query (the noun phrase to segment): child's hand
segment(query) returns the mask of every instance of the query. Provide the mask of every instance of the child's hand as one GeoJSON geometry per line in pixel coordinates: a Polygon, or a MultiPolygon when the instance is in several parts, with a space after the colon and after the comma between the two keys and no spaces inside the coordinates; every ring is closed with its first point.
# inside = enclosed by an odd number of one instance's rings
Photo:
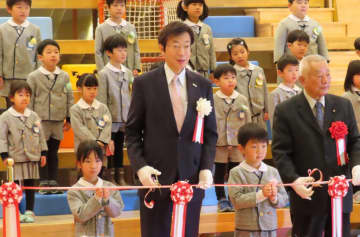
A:
{"type": "Polygon", "coordinates": [[[96,189],[95,193],[95,197],[97,200],[101,200],[103,197],[103,189],[101,188],[97,188],[99,189],[96,189]]]}
{"type": "Polygon", "coordinates": [[[4,160],[3,159],[3,163],[6,168],[7,166],[7,162],[8,158],[4,160]]]}
{"type": "Polygon", "coordinates": [[[40,166],[43,167],[46,165],[46,156],[41,156],[40,161],[40,166]]]}
{"type": "Polygon", "coordinates": [[[230,152],[231,151],[233,147],[231,146],[227,146],[227,148],[230,152]]]}
{"type": "Polygon", "coordinates": [[[265,112],[264,115],[264,119],[265,121],[269,120],[269,116],[267,112],[265,112]]]}
{"type": "Polygon", "coordinates": [[[71,127],[71,124],[69,122],[65,122],[63,126],[63,131],[69,131],[71,127]]]}
{"type": "Polygon", "coordinates": [[[262,190],[264,197],[268,198],[272,196],[272,183],[270,182],[271,183],[267,183],[262,189],[262,190]]]}
{"type": "Polygon", "coordinates": [[[110,196],[110,190],[108,189],[103,189],[103,198],[106,202],[109,198],[110,196]]]}
{"type": "Polygon", "coordinates": [[[100,141],[97,141],[97,143],[101,146],[99,147],[104,148],[104,144],[100,141]]]}
{"type": "Polygon", "coordinates": [[[114,143],[114,142],[115,141],[111,140],[108,145],[109,147],[110,152],[111,152],[113,155],[115,150],[114,143]]]}
{"type": "Polygon", "coordinates": [[[137,69],[134,69],[133,72],[133,76],[135,77],[139,75],[139,73],[137,69]]]}
{"type": "Polygon", "coordinates": [[[0,89],[3,89],[4,83],[4,81],[2,77],[0,77],[0,89]]]}

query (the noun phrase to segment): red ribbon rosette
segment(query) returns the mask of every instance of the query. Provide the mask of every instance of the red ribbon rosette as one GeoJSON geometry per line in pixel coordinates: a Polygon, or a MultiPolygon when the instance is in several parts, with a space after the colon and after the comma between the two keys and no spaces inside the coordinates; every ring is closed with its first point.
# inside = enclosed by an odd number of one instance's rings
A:
{"type": "Polygon", "coordinates": [[[331,177],[328,186],[328,192],[331,198],[332,216],[332,237],[341,237],[342,235],[342,218],[343,212],[342,214],[343,198],[347,193],[348,192],[349,184],[344,175],[340,175],[342,176],[331,177]]]}
{"type": "Polygon", "coordinates": [[[186,213],[187,205],[191,200],[193,196],[193,190],[191,186],[188,182],[184,181],[178,181],[178,182],[172,185],[170,189],[171,191],[171,198],[173,202],[173,210],[172,219],[171,236],[174,237],[181,237],[185,236],[186,218],[186,213]]]}
{"type": "Polygon", "coordinates": [[[329,129],[332,138],[335,139],[336,143],[337,151],[337,161],[339,166],[342,166],[348,163],[349,159],[346,150],[345,137],[348,133],[348,128],[346,124],[344,122],[340,121],[335,121],[337,122],[332,122],[331,126],[329,129]]]}
{"type": "Polygon", "coordinates": [[[15,236],[20,237],[20,231],[19,210],[18,205],[22,198],[22,190],[18,185],[13,182],[9,183],[4,183],[0,188],[0,201],[3,206],[3,237],[10,236],[15,236]],[[12,219],[16,217],[16,220],[12,219]],[[7,222],[8,219],[8,224],[7,222]]]}

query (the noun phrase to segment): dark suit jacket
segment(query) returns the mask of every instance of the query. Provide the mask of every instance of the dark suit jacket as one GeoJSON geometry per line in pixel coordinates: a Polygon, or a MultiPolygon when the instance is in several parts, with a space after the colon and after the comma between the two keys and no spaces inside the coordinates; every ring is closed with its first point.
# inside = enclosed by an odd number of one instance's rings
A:
{"type": "MultiPolygon", "coordinates": [[[[349,100],[337,96],[331,95],[325,95],[324,129],[321,130],[305,96],[303,92],[278,105],[275,110],[273,128],[272,154],[276,165],[280,173],[283,182],[290,183],[302,176],[308,176],[308,169],[318,168],[323,172],[325,181],[331,177],[341,175],[351,178],[351,168],[355,165],[360,164],[360,140],[358,131],[352,106],[349,100]],[[337,164],[336,142],[331,136],[328,129],[333,121],[342,121],[347,125],[349,134],[345,137],[346,143],[346,149],[349,156],[350,164],[340,167],[337,164]]],[[[295,211],[304,212],[310,214],[321,214],[329,211],[330,205],[330,200],[327,190],[328,186],[324,184],[322,188],[314,188],[315,192],[311,201],[303,199],[296,194],[292,188],[290,188],[290,196],[291,208],[295,211]]],[[[350,187],[347,195],[344,199],[343,212],[348,214],[352,209],[352,187],[350,187]]]]}
{"type": "MultiPolygon", "coordinates": [[[[191,71],[186,70],[186,82],[188,102],[186,116],[180,134],[177,129],[164,68],[162,66],[135,79],[133,86],[132,98],[126,126],[126,139],[129,158],[134,171],[136,172],[145,165],[149,165],[162,172],[159,177],[159,181],[162,185],[171,184],[179,180],[187,180],[191,183],[197,183],[198,179],[199,171],[203,169],[212,169],[215,153],[215,147],[217,139],[216,123],[214,109],[209,116],[205,116],[204,121],[204,140],[203,144],[196,143],[192,142],[193,134],[197,115],[196,102],[202,97],[210,100],[213,107],[213,94],[210,82],[201,76],[191,71]]],[[[167,191],[164,191],[162,197],[168,196],[167,191]]]]}

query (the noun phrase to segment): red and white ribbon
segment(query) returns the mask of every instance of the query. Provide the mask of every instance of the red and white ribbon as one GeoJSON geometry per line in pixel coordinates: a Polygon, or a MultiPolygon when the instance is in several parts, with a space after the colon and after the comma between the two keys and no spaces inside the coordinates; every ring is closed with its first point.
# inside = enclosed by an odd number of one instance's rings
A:
{"type": "Polygon", "coordinates": [[[339,176],[331,177],[328,186],[328,192],[331,198],[332,218],[332,237],[342,237],[342,216],[343,216],[342,212],[343,208],[343,198],[347,193],[349,185],[348,181],[347,180],[344,175],[339,176]]]}
{"type": "Polygon", "coordinates": [[[348,130],[347,126],[344,122],[340,121],[337,121],[332,123],[330,128],[329,129],[332,138],[335,139],[336,143],[337,153],[337,161],[339,166],[343,166],[349,162],[349,159],[346,150],[345,136],[348,134],[348,130]]]}
{"type": "Polygon", "coordinates": [[[202,116],[197,115],[197,117],[194,131],[193,138],[192,142],[203,144],[203,130],[204,120],[202,116]]]}
{"type": "Polygon", "coordinates": [[[13,182],[9,183],[4,183],[0,188],[0,201],[3,206],[3,237],[20,237],[21,235],[20,229],[19,210],[18,205],[22,198],[22,190],[18,185],[13,182]]]}
{"type": "Polygon", "coordinates": [[[186,223],[186,211],[188,202],[190,202],[193,196],[193,191],[192,187],[188,182],[184,181],[178,181],[178,182],[172,185],[170,189],[171,191],[171,198],[173,202],[172,224],[171,229],[171,237],[184,237],[185,235],[186,223]]]}

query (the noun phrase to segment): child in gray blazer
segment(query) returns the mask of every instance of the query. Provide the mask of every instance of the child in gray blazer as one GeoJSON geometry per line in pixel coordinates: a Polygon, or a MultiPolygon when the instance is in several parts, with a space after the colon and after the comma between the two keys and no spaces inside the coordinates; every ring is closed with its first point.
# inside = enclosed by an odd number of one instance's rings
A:
{"type": "Polygon", "coordinates": [[[8,21],[0,25],[0,96],[7,98],[7,109],[11,104],[8,98],[11,83],[17,80],[26,80],[28,74],[37,68],[38,64],[36,53],[37,44],[41,41],[40,29],[28,21],[27,18],[29,16],[32,0],[7,0],[6,2],[8,11],[12,17],[8,21]]]}
{"type": "Polygon", "coordinates": [[[260,184],[264,186],[260,187],[241,187],[229,186],[229,196],[235,208],[235,226],[234,237],[277,237],[277,215],[276,208],[280,208],[285,207],[288,203],[288,196],[283,186],[277,186],[277,183],[282,183],[279,173],[276,168],[267,165],[262,161],[266,156],[268,140],[267,132],[257,124],[253,123],[249,123],[239,128],[238,138],[239,148],[245,159],[244,161],[230,171],[228,184],[260,184]]]}
{"type": "Polygon", "coordinates": [[[97,99],[108,107],[111,112],[112,122],[112,138],[115,148],[113,157],[108,157],[108,168],[115,168],[115,181],[125,186],[124,178],[123,163],[123,150],[125,126],[130,105],[130,101],[131,97],[130,92],[130,86],[133,80],[133,75],[130,70],[123,65],[125,61],[127,52],[126,50],[127,44],[124,38],[121,35],[117,34],[107,38],[104,43],[104,49],[111,61],[99,72],[99,83],[97,99]]]}
{"type": "Polygon", "coordinates": [[[191,55],[189,63],[193,70],[199,73],[206,78],[213,80],[213,73],[215,69],[216,65],[216,57],[214,45],[213,40],[213,36],[212,31],[210,26],[202,22],[203,20],[207,18],[209,10],[206,4],[205,0],[184,0],[179,2],[177,8],[177,15],[182,21],[193,29],[194,33],[194,42],[191,47],[191,55]]]}
{"type": "Polygon", "coordinates": [[[276,30],[275,36],[274,59],[275,64],[283,54],[288,52],[288,48],[286,42],[287,37],[290,32],[297,29],[301,30],[307,33],[310,39],[309,47],[306,55],[315,54],[321,55],[329,61],[328,52],[324,35],[323,34],[322,28],[318,22],[306,15],[309,8],[309,0],[288,0],[289,4],[289,9],[291,14],[280,22],[276,30]]]}
{"type": "Polygon", "coordinates": [[[269,119],[268,114],[268,93],[266,80],[264,72],[262,68],[253,64],[249,63],[248,58],[249,54],[249,50],[247,45],[244,39],[239,38],[235,38],[230,41],[227,45],[227,49],[230,57],[230,64],[234,65],[237,75],[237,84],[236,89],[239,93],[247,98],[249,103],[249,106],[252,118],[252,122],[259,123],[262,127],[266,128],[266,121],[269,119]]]}
{"type": "Polygon", "coordinates": [[[126,0],[106,0],[110,16],[105,22],[101,24],[96,28],[95,37],[95,60],[98,71],[102,70],[107,63],[109,62],[109,58],[104,49],[103,45],[106,39],[110,36],[117,34],[121,35],[126,40],[127,46],[127,57],[124,65],[131,70],[135,77],[140,71],[140,53],[138,43],[138,38],[135,27],[129,22],[123,19],[124,13],[125,15],[126,0]]]}
{"type": "MultiPolygon", "coordinates": [[[[12,106],[0,116],[0,155],[4,162],[9,158],[14,159],[14,180],[15,180],[25,186],[35,186],[35,180],[39,178],[39,162],[41,167],[46,166],[46,160],[47,146],[44,136],[44,132],[41,125],[41,119],[36,113],[27,108],[27,107],[30,102],[32,91],[28,84],[24,81],[17,81],[11,84],[9,96],[12,106]]],[[[20,222],[30,223],[34,221],[35,190],[25,190],[26,198],[26,210],[25,214],[20,216],[20,222]]]]}
{"type": "MultiPolygon", "coordinates": [[[[229,172],[229,170],[238,165],[243,159],[242,155],[237,148],[238,144],[237,138],[237,134],[240,127],[245,124],[251,122],[251,114],[249,108],[248,101],[246,97],[240,94],[235,90],[236,84],[236,71],[232,65],[228,64],[220,64],[215,70],[214,75],[216,84],[221,88],[214,95],[214,104],[217,126],[218,138],[216,146],[214,183],[219,184],[224,184],[225,175],[229,172]]],[[[221,212],[233,211],[230,200],[226,198],[224,187],[215,187],[216,194],[218,202],[218,211],[221,212]]]]}
{"type": "MultiPolygon", "coordinates": [[[[57,42],[53,40],[47,39],[41,42],[40,42],[37,49],[38,57],[42,64],[38,69],[29,74],[27,81],[31,88],[33,93],[29,107],[39,115],[43,122],[42,124],[48,147],[48,166],[40,170],[42,180],[41,185],[46,186],[57,186],[58,160],[58,151],[60,142],[63,138],[63,131],[67,131],[71,128],[70,121],[70,108],[73,104],[73,93],[68,74],[56,66],[60,60],[60,48],[57,42]]],[[[39,193],[58,193],[62,191],[42,191],[39,193]]]]}
{"type": "Polygon", "coordinates": [[[74,217],[75,225],[75,237],[92,236],[102,236],[111,237],[115,236],[113,224],[111,219],[120,215],[124,205],[119,191],[107,189],[106,187],[114,187],[115,185],[98,177],[101,170],[104,155],[101,146],[94,140],[84,140],[79,145],[76,153],[77,159],[77,165],[81,172],[82,177],[78,181],[73,187],[83,188],[86,187],[93,188],[90,190],[70,190],[67,194],[68,203],[71,211],[74,217]]]}

